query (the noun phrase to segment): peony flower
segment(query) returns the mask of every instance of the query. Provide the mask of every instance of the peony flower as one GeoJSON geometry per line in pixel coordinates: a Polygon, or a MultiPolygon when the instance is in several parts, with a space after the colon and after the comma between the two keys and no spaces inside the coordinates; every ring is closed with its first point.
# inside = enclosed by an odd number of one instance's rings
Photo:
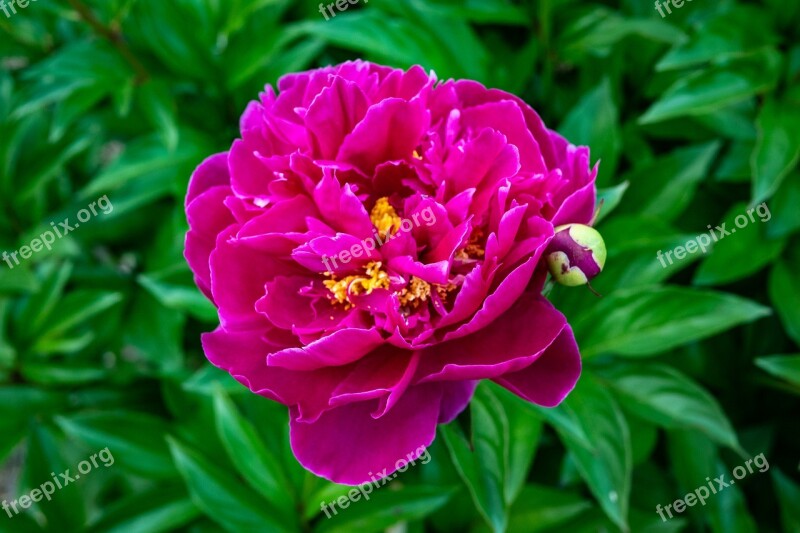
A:
{"type": "Polygon", "coordinates": [[[220,326],[201,338],[207,358],[256,393],[289,406],[291,445],[298,460],[308,469],[337,483],[357,484],[394,471],[398,459],[433,442],[437,425],[451,422],[466,407],[479,380],[490,379],[528,401],[554,407],[573,389],[582,368],[578,348],[566,318],[540,295],[548,272],[543,256],[558,226],[571,223],[589,224],[594,213],[596,168],[590,168],[588,147],[575,147],[545,126],[537,114],[518,97],[471,81],[438,81],[419,66],[404,71],[358,61],[282,77],[277,93],[270,87],[246,108],[240,122],[241,134],[228,151],[208,158],[193,173],[185,203],[189,225],[185,254],[200,289],[218,307],[220,326]]]}

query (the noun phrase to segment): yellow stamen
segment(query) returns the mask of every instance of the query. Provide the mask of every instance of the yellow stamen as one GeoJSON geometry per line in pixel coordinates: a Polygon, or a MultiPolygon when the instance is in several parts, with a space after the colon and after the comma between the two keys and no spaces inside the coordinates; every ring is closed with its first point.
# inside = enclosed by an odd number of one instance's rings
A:
{"type": "Polygon", "coordinates": [[[446,301],[450,293],[454,291],[458,287],[452,283],[448,283],[447,285],[443,285],[437,284],[436,289],[438,295],[442,301],[446,301]]]}
{"type": "Polygon", "coordinates": [[[462,260],[471,259],[482,259],[485,255],[485,251],[481,243],[484,236],[482,229],[475,229],[471,235],[467,245],[463,249],[458,251],[455,257],[462,260]]]}
{"type": "MultiPolygon", "coordinates": [[[[370,262],[365,267],[365,275],[350,275],[337,280],[332,273],[325,273],[326,277],[333,278],[323,281],[324,286],[331,292],[331,301],[332,305],[343,304],[347,310],[353,307],[351,295],[371,294],[375,289],[389,289],[390,282],[388,273],[381,269],[382,262],[370,262]]],[[[432,291],[435,290],[442,300],[446,301],[450,293],[456,290],[457,286],[451,283],[445,285],[431,284],[413,275],[408,285],[396,293],[402,307],[407,309],[403,312],[407,314],[409,308],[415,309],[430,299],[432,291]]]]}
{"type": "MultiPolygon", "coordinates": [[[[345,309],[349,309],[353,306],[349,295],[371,294],[374,289],[381,288],[389,289],[389,277],[387,273],[381,269],[381,262],[371,262],[366,265],[365,270],[366,276],[356,275],[347,276],[339,280],[333,279],[323,281],[324,286],[332,293],[332,298],[336,303],[345,304],[345,309]]],[[[328,275],[332,277],[332,274],[325,273],[328,275]]]]}
{"type": "Polygon", "coordinates": [[[382,240],[388,235],[396,233],[400,228],[402,222],[401,218],[397,215],[396,210],[391,205],[386,197],[378,199],[370,214],[370,219],[377,230],[382,240]]]}
{"type": "Polygon", "coordinates": [[[417,150],[414,150],[412,154],[412,157],[416,159],[420,160],[424,159],[422,157],[417,150]]]}
{"type": "Polygon", "coordinates": [[[403,289],[399,294],[399,300],[401,305],[406,306],[410,305],[416,307],[422,302],[427,301],[431,293],[431,285],[416,276],[412,276],[411,280],[408,287],[403,289]]]}

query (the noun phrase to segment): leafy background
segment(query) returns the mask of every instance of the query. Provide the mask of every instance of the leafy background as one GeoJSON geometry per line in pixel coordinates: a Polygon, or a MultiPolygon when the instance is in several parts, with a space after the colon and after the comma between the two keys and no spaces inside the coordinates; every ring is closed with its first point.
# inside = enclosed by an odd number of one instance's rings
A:
{"type": "Polygon", "coordinates": [[[355,531],[515,531],[800,531],[800,396],[800,170],[800,3],[780,0],[689,2],[662,19],[649,1],[371,0],[325,22],[316,3],[284,0],[39,0],[10,18],[0,17],[0,249],[15,250],[49,227],[106,193],[115,207],[13,270],[0,263],[0,481],[3,498],[16,498],[107,445],[116,459],[12,519],[0,513],[1,531],[355,531]],[[204,361],[198,335],[215,327],[215,309],[195,290],[181,252],[186,225],[182,203],[190,172],[205,155],[226,149],[237,135],[238,115],[261,88],[281,74],[358,57],[405,68],[418,62],[445,78],[469,78],[519,94],[574,143],[588,144],[602,164],[599,179],[605,201],[600,228],[610,249],[607,270],[595,283],[602,300],[583,289],[555,288],[549,297],[571,318],[585,359],[585,372],[575,392],[556,410],[537,409],[496,387],[481,385],[469,412],[438,434],[429,464],[415,466],[389,485],[326,520],[319,505],[347,491],[302,471],[288,450],[286,409],[252,394],[204,361]],[[696,254],[663,269],[655,256],[765,200],[773,216],[725,239],[707,257],[696,254]],[[663,523],[655,510],[762,452],[771,466],[663,523]]]}

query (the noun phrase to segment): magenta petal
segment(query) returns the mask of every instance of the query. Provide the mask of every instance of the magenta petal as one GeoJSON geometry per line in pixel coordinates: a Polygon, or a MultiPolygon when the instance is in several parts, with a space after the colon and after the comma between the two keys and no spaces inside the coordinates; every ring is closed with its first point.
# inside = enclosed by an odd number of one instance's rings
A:
{"type": "Polygon", "coordinates": [[[350,185],[341,186],[330,169],[325,169],[324,175],[314,191],[314,200],[321,214],[324,221],[334,228],[362,239],[371,237],[374,230],[366,208],[354,193],[350,185]]]}
{"type": "Polygon", "coordinates": [[[378,410],[372,414],[373,418],[378,418],[383,415],[397,403],[411,383],[419,363],[420,353],[399,349],[387,344],[375,350],[362,360],[332,394],[330,402],[331,407],[335,407],[358,401],[380,398],[378,410]]]}
{"type": "Polygon", "coordinates": [[[434,439],[444,388],[438,384],[411,387],[395,406],[378,419],[371,417],[377,406],[377,400],[350,404],[327,411],[311,424],[297,421],[297,409],[291,408],[290,430],[291,445],[297,459],[303,466],[315,474],[340,484],[355,485],[389,475],[402,465],[399,461],[407,462],[421,455],[434,439]]]}
{"type": "Polygon", "coordinates": [[[421,383],[446,380],[468,380],[494,378],[524,368],[540,357],[566,326],[566,318],[543,298],[526,293],[517,303],[490,325],[471,335],[430,347],[424,350],[419,373],[421,383]]]}
{"type": "Polygon", "coordinates": [[[278,275],[290,276],[299,274],[299,267],[293,262],[284,261],[229,239],[231,231],[221,233],[217,240],[216,247],[210,258],[211,272],[211,288],[214,299],[219,308],[220,319],[225,329],[248,329],[258,327],[266,327],[268,323],[264,315],[256,311],[256,303],[265,293],[265,284],[278,275]]]}
{"type": "Polygon", "coordinates": [[[447,383],[448,388],[443,397],[439,422],[441,424],[446,424],[451,422],[466,408],[470,401],[479,382],[480,381],[456,381],[447,383]]]}
{"type": "Polygon", "coordinates": [[[517,103],[525,118],[526,125],[531,132],[541,151],[546,163],[550,166],[556,166],[558,161],[554,144],[557,139],[563,139],[560,135],[547,129],[539,115],[525,102],[517,96],[498,89],[487,89],[480,83],[470,80],[458,80],[453,85],[459,97],[465,105],[472,106],[490,101],[494,102],[506,100],[510,100],[517,103]]]}
{"type": "Polygon", "coordinates": [[[283,329],[290,330],[295,326],[302,327],[313,321],[315,317],[315,313],[311,304],[312,299],[301,294],[301,289],[313,286],[313,279],[303,276],[289,277],[277,276],[273,281],[266,283],[264,296],[256,302],[255,307],[258,311],[264,313],[272,324],[283,329]]]}
{"type": "Polygon", "coordinates": [[[230,184],[230,180],[228,168],[228,153],[224,152],[210,156],[199,165],[191,177],[185,202],[186,207],[199,195],[212,187],[230,184]]]}
{"type": "Polygon", "coordinates": [[[274,179],[274,175],[258,157],[257,147],[250,143],[245,139],[234,141],[228,160],[231,178],[231,186],[237,194],[246,197],[266,197],[269,193],[268,184],[274,179]]]}
{"type": "Polygon", "coordinates": [[[303,196],[297,196],[290,199],[273,204],[260,215],[243,225],[238,235],[240,238],[273,234],[278,234],[290,232],[301,232],[306,230],[306,218],[319,214],[310,199],[303,196]]]}
{"type": "Polygon", "coordinates": [[[336,331],[302,347],[284,349],[269,356],[267,361],[270,366],[278,366],[294,370],[312,370],[329,366],[342,366],[356,361],[384,343],[382,336],[376,329],[361,329],[349,328],[336,331]]]}
{"type": "Polygon", "coordinates": [[[215,247],[217,235],[236,221],[223,203],[224,199],[230,192],[229,186],[215,186],[201,193],[191,201],[187,208],[187,217],[190,229],[186,236],[184,255],[190,267],[194,273],[195,281],[200,289],[208,298],[213,300],[211,292],[211,274],[209,262],[211,254],[215,247]]]}
{"type": "Polygon", "coordinates": [[[445,340],[450,340],[465,336],[478,331],[482,328],[486,327],[512,306],[520,297],[526,289],[538,262],[538,257],[532,257],[508,274],[493,293],[486,297],[482,306],[471,319],[444,337],[445,340]]]}
{"type": "Polygon", "coordinates": [[[309,107],[305,119],[310,139],[309,143],[317,156],[322,159],[334,159],[346,135],[351,132],[362,119],[366,113],[369,105],[366,97],[357,84],[347,81],[342,78],[335,78],[332,84],[321,91],[316,97],[309,107]]]}
{"type": "Polygon", "coordinates": [[[430,283],[446,284],[448,280],[448,276],[450,264],[447,260],[434,263],[424,264],[415,260],[409,256],[399,256],[389,260],[389,266],[391,270],[408,276],[408,280],[412,276],[418,277],[430,283]]]}
{"type": "Polygon", "coordinates": [[[510,100],[482,104],[463,111],[462,115],[464,126],[477,129],[491,128],[507,136],[508,142],[517,147],[522,169],[534,173],[543,173],[547,171],[539,146],[525,123],[525,118],[518,104],[510,100]]]}
{"type": "Polygon", "coordinates": [[[213,332],[204,334],[202,340],[204,351],[210,362],[221,369],[225,370],[255,393],[287,405],[296,405],[299,416],[304,420],[316,420],[321,413],[329,409],[329,400],[334,390],[352,369],[348,367],[338,367],[312,372],[299,372],[266,365],[266,356],[277,348],[268,343],[257,333],[251,331],[227,332],[219,328],[213,332]]]}
{"type": "Polygon", "coordinates": [[[364,241],[350,235],[339,233],[333,236],[323,236],[311,239],[306,243],[296,248],[291,254],[292,258],[301,265],[314,272],[332,272],[337,274],[346,273],[361,267],[370,261],[380,259],[379,253],[364,245],[364,241]],[[349,255],[349,261],[343,262],[340,254],[346,251],[349,255]],[[356,257],[351,254],[354,250],[360,257],[356,257]]]}
{"type": "Polygon", "coordinates": [[[371,173],[376,166],[387,161],[403,159],[408,157],[419,143],[430,121],[430,114],[425,108],[425,102],[421,100],[408,101],[392,98],[381,101],[369,109],[364,119],[345,139],[340,149],[337,160],[351,162],[366,172],[371,173]]]}
{"type": "Polygon", "coordinates": [[[489,128],[480,131],[479,135],[466,143],[462,150],[451,151],[445,163],[444,170],[448,175],[453,176],[453,181],[449,184],[448,196],[452,196],[466,190],[481,186],[480,190],[490,195],[496,183],[513,176],[520,171],[520,158],[518,150],[513,146],[508,144],[506,136],[501,133],[489,128]]]}
{"type": "Polygon", "coordinates": [[[528,401],[547,407],[553,407],[559,404],[575,386],[581,373],[581,361],[578,347],[570,327],[566,326],[558,337],[535,362],[523,369],[494,379],[494,381],[528,401]]]}

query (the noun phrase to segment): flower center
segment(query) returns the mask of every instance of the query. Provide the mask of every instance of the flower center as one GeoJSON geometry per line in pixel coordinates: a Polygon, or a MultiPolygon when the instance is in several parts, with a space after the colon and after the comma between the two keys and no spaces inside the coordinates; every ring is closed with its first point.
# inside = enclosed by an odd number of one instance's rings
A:
{"type": "MultiPolygon", "coordinates": [[[[329,272],[325,274],[329,279],[323,281],[324,286],[330,291],[331,305],[344,304],[346,310],[353,307],[352,295],[370,294],[376,289],[390,289],[390,282],[388,273],[382,269],[382,262],[371,262],[364,266],[365,274],[349,275],[340,279],[336,279],[334,274],[329,272]]],[[[411,276],[410,282],[403,288],[395,292],[401,306],[406,314],[411,309],[416,309],[422,304],[430,300],[432,291],[436,291],[442,301],[447,301],[449,294],[456,290],[457,286],[451,283],[445,285],[431,284],[415,276],[411,276]]]]}
{"type": "Polygon", "coordinates": [[[410,306],[416,308],[421,302],[425,302],[430,296],[431,292],[431,285],[425,281],[415,276],[412,276],[408,287],[404,288],[398,295],[401,306],[410,306]]]}
{"type": "Polygon", "coordinates": [[[400,229],[402,221],[394,209],[389,202],[387,197],[379,198],[370,213],[370,217],[371,221],[377,230],[381,240],[385,239],[387,235],[396,233],[400,229]]]}
{"type": "MultiPolygon", "coordinates": [[[[349,298],[351,294],[371,294],[374,289],[379,288],[389,289],[389,277],[387,273],[381,269],[382,262],[370,262],[365,267],[366,276],[354,275],[347,276],[339,280],[334,279],[324,280],[323,283],[328,290],[332,293],[332,298],[336,303],[345,304],[346,310],[353,306],[349,298]]],[[[334,277],[332,273],[326,273],[326,276],[334,277]]]]}
{"type": "Polygon", "coordinates": [[[466,246],[457,252],[455,257],[462,260],[473,259],[483,259],[485,255],[485,251],[482,242],[484,238],[484,231],[477,227],[472,233],[466,246]]]}

